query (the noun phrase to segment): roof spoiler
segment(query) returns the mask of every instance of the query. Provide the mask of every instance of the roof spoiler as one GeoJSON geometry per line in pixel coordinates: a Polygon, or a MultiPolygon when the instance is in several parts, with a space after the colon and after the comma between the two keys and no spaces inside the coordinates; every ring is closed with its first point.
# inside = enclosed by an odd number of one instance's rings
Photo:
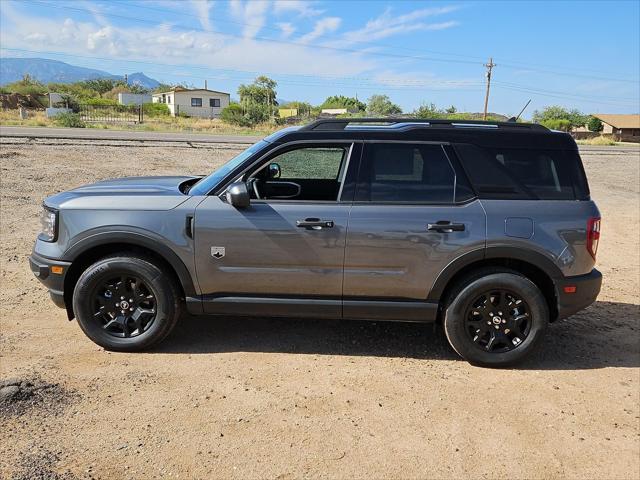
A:
{"type": "Polygon", "coordinates": [[[434,126],[438,128],[469,128],[514,129],[528,130],[549,131],[546,127],[538,124],[524,123],[517,123],[512,121],[504,122],[497,122],[473,120],[418,119],[408,118],[340,118],[338,119],[319,119],[306,125],[301,127],[300,131],[338,131],[346,129],[349,125],[356,126],[360,124],[369,124],[373,126],[388,127],[417,126],[429,127],[434,126]]]}

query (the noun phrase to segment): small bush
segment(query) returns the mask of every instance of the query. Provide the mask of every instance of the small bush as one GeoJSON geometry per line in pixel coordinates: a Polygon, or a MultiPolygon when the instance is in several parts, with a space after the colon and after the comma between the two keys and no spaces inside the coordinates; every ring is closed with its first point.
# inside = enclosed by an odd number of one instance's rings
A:
{"type": "Polygon", "coordinates": [[[161,103],[144,103],[143,106],[143,111],[145,115],[152,116],[170,116],[170,110],[167,104],[161,103]]]}
{"type": "Polygon", "coordinates": [[[586,143],[590,145],[605,146],[611,146],[616,145],[616,141],[610,137],[609,137],[601,135],[600,136],[589,139],[584,143],[586,143]]]}
{"type": "Polygon", "coordinates": [[[65,127],[76,128],[85,128],[86,126],[80,116],[76,113],[61,113],[55,116],[55,121],[56,125],[65,127]]]}
{"type": "Polygon", "coordinates": [[[557,130],[567,132],[571,130],[572,124],[570,120],[564,119],[550,119],[548,120],[544,120],[539,122],[544,126],[552,130],[557,130]]]}
{"type": "Polygon", "coordinates": [[[88,105],[94,105],[96,106],[107,105],[111,106],[118,105],[118,101],[110,99],[106,98],[89,98],[82,102],[88,105]]]}
{"type": "Polygon", "coordinates": [[[234,125],[244,126],[248,126],[252,123],[244,116],[242,107],[238,104],[231,104],[223,109],[222,110],[220,116],[221,120],[227,123],[234,125]]]}

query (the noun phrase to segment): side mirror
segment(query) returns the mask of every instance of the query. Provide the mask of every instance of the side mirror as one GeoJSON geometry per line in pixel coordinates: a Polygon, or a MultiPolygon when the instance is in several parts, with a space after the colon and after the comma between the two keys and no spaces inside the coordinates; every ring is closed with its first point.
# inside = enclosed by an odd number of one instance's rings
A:
{"type": "Polygon", "coordinates": [[[280,164],[276,163],[271,163],[268,167],[268,175],[270,179],[279,178],[280,178],[281,174],[280,164]]]}
{"type": "Polygon", "coordinates": [[[246,208],[250,206],[250,196],[245,182],[240,181],[234,183],[230,185],[226,192],[226,196],[227,202],[236,208],[241,209],[246,208]]]}

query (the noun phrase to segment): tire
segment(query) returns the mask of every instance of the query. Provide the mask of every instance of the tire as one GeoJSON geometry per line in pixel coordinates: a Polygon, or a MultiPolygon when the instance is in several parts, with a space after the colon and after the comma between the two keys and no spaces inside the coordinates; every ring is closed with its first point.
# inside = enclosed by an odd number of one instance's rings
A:
{"type": "Polygon", "coordinates": [[[519,363],[531,354],[541,343],[549,323],[549,310],[548,305],[540,289],[528,278],[517,272],[505,269],[486,269],[475,272],[458,283],[447,300],[444,318],[444,330],[451,347],[463,358],[473,365],[488,367],[508,367],[519,363]]]}
{"type": "Polygon", "coordinates": [[[152,260],[147,258],[123,253],[102,259],[87,268],[79,278],[73,293],[73,309],[79,324],[84,333],[94,342],[107,350],[125,352],[133,352],[145,350],[161,342],[172,330],[180,317],[182,310],[182,301],[180,291],[176,281],[172,276],[167,274],[152,260]]]}

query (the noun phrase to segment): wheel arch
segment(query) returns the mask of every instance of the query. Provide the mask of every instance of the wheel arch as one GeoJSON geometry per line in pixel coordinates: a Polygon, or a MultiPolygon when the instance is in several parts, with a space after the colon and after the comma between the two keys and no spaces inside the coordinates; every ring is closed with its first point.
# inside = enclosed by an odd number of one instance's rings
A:
{"type": "Polygon", "coordinates": [[[185,264],[173,250],[165,245],[161,241],[139,233],[129,232],[106,232],[92,235],[78,242],[66,251],[64,256],[65,260],[71,261],[71,265],[65,277],[64,284],[64,299],[69,320],[75,317],[71,300],[76,283],[82,273],[87,267],[101,258],[122,252],[137,254],[151,258],[159,264],[165,267],[170,274],[174,276],[181,290],[181,294],[186,297],[197,295],[193,280],[185,264]]]}
{"type": "Polygon", "coordinates": [[[550,315],[550,320],[554,321],[558,316],[558,296],[555,284],[557,279],[561,279],[563,275],[560,269],[547,257],[535,251],[509,247],[490,247],[481,251],[472,252],[457,259],[449,264],[438,276],[428,296],[427,301],[439,303],[439,313],[443,310],[445,300],[458,281],[475,270],[488,267],[502,267],[517,271],[527,277],[538,286],[548,304],[550,315]]]}

